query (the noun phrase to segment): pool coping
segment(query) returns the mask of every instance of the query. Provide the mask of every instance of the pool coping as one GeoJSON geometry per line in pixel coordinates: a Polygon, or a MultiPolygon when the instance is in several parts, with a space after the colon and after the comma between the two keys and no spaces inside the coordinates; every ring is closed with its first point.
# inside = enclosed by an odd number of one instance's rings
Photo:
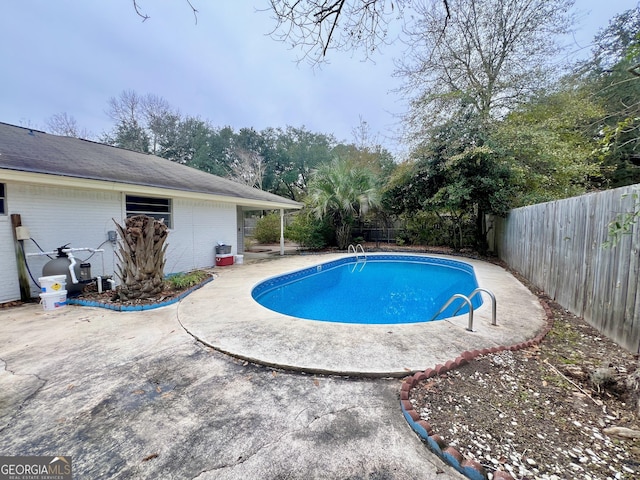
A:
{"type": "MultiPolygon", "coordinates": [[[[344,267],[349,268],[351,274],[362,271],[367,266],[367,258],[346,256],[316,265],[270,277],[258,283],[251,291],[252,298],[259,303],[277,312],[287,315],[296,316],[265,305],[260,296],[267,295],[281,287],[286,288],[293,283],[331,271],[335,271],[344,267]]],[[[478,287],[473,266],[462,260],[423,255],[411,255],[379,253],[369,256],[368,263],[383,263],[391,261],[397,261],[423,265],[427,267],[447,267],[461,271],[471,277],[473,285],[478,287]]],[[[413,320],[402,323],[422,323],[445,319],[443,310],[436,312],[435,307],[433,312],[429,312],[418,321],[413,320]],[[428,317],[434,313],[434,318],[428,317]]],[[[364,324],[371,324],[394,325],[394,323],[379,322],[375,321],[369,322],[354,322],[323,319],[318,320],[333,323],[345,323],[357,325],[364,324]]],[[[442,290],[436,299],[429,299],[436,305],[441,306],[451,299],[442,290]]],[[[466,304],[460,302],[449,305],[447,310],[454,311],[457,306],[462,315],[468,311],[466,304]]],[[[468,297],[476,310],[483,299],[477,295],[468,297]]]]}
{"type": "MultiPolygon", "coordinates": [[[[303,320],[273,312],[255,302],[251,296],[252,287],[267,278],[348,256],[344,254],[324,254],[283,257],[263,262],[215,268],[217,279],[182,300],[178,305],[178,319],[186,331],[199,341],[221,352],[252,363],[306,373],[370,377],[402,377],[424,371],[427,366],[442,364],[466,351],[480,350],[525,342],[534,337],[545,326],[544,312],[537,298],[512,275],[500,266],[479,260],[445,255],[426,255],[431,257],[446,258],[471,264],[474,268],[479,286],[493,290],[498,300],[497,326],[491,326],[491,302],[486,301],[474,313],[474,332],[466,331],[467,315],[426,323],[390,325],[362,325],[303,320]]],[[[398,255],[424,255],[398,251],[398,255]]]]}

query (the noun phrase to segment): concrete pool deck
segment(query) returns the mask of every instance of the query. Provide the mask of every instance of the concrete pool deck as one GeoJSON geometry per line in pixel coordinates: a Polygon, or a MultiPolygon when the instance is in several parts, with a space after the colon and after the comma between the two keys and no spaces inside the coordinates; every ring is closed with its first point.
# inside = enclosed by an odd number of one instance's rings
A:
{"type": "Polygon", "coordinates": [[[467,331],[468,315],[427,323],[391,325],[360,325],[304,320],[276,313],[261,306],[252,299],[251,290],[259,282],[269,277],[345,257],[345,254],[285,256],[274,261],[253,261],[246,257],[249,263],[215,268],[217,278],[181,301],[177,310],[178,319],[187,332],[203,343],[221,352],[258,364],[311,373],[374,377],[401,377],[453,360],[465,351],[513,345],[530,340],[546,325],[545,313],[537,298],[512,275],[502,268],[487,262],[458,257],[436,256],[464,261],[473,265],[480,287],[492,290],[497,300],[497,326],[491,325],[491,303],[487,296],[483,305],[474,312],[473,332],[467,331]]]}
{"type": "MultiPolygon", "coordinates": [[[[419,325],[414,329],[356,327],[286,319],[275,338],[259,338],[274,332],[262,326],[258,331],[243,312],[263,309],[246,300],[255,279],[326,261],[339,255],[246,259],[248,264],[214,268],[217,278],[176,305],[139,312],[119,312],[98,308],[73,306],[45,312],[39,304],[29,304],[0,310],[0,455],[71,455],[75,478],[126,478],[224,480],[247,479],[416,479],[466,479],[429,451],[405,420],[398,402],[403,381],[389,378],[363,379],[302,374],[258,367],[219,353],[194,340],[178,323],[200,333],[206,342],[232,350],[237,355],[299,368],[351,371],[359,367],[364,375],[397,370],[391,359],[399,363],[403,377],[405,364],[422,370],[456,357],[459,351],[486,345],[510,344],[533,337],[543,315],[536,298],[502,269],[486,263],[477,267],[478,274],[498,296],[498,328],[489,327],[489,313],[477,312],[474,333],[464,331],[466,316],[456,325],[446,322],[419,325]],[[389,351],[387,364],[369,354],[368,350],[389,351]],[[317,351],[313,348],[341,351],[343,364],[331,361],[332,351],[317,351]],[[375,336],[380,331],[379,345],[364,344],[375,336]],[[330,341],[325,338],[337,330],[341,338],[330,341]],[[234,331],[240,336],[235,343],[228,335],[234,331]],[[435,342],[450,344],[430,349],[435,342]],[[309,331],[320,338],[308,338],[309,331]]],[[[277,317],[267,322],[275,330],[277,317]]]]}

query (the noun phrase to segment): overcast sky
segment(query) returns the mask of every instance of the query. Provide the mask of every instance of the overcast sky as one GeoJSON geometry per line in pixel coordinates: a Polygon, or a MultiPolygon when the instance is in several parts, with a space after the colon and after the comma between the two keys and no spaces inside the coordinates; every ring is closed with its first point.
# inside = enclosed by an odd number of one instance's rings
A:
{"type": "MultiPolygon", "coordinates": [[[[112,128],[113,123],[105,113],[108,99],[117,96],[124,90],[133,90],[142,95],[149,93],[162,97],[183,114],[209,120],[214,126],[251,127],[260,130],[269,127],[303,126],[314,132],[335,135],[338,140],[353,141],[352,131],[363,118],[383,145],[395,152],[397,148],[392,136],[405,105],[395,91],[400,81],[393,77],[393,57],[403,51],[400,44],[384,47],[371,61],[363,62],[361,53],[330,52],[330,63],[318,70],[296,60],[301,53],[267,36],[275,25],[270,12],[258,10],[268,8],[268,0],[190,0],[199,11],[196,24],[191,10],[185,0],[138,0],[139,5],[150,18],[144,22],[135,13],[131,0],[3,0],[0,10],[0,122],[45,129],[46,120],[55,114],[64,112],[74,117],[80,126],[96,136],[112,128]]],[[[606,25],[614,15],[637,5],[637,0],[576,0],[576,9],[584,13],[570,50],[585,54],[595,33],[606,25]]]]}

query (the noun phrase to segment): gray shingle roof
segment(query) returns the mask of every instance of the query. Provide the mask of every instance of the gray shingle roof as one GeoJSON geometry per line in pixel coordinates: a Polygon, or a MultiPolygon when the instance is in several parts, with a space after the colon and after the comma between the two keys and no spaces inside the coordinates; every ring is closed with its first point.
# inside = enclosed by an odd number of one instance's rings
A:
{"type": "Polygon", "coordinates": [[[223,196],[246,200],[291,205],[291,208],[300,208],[301,204],[291,200],[152,155],[135,152],[81,139],[53,135],[32,129],[14,126],[0,122],[0,169],[4,169],[120,183],[223,196]]]}

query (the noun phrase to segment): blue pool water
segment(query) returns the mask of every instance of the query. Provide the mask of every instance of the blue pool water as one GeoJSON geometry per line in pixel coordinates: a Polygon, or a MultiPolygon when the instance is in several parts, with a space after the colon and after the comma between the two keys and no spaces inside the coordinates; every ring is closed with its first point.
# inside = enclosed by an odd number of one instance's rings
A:
{"type": "MultiPolygon", "coordinates": [[[[466,263],[453,260],[425,256],[393,255],[369,255],[365,263],[356,263],[355,257],[348,257],[268,279],[255,286],[251,294],[257,302],[267,308],[283,314],[305,319],[335,322],[369,324],[391,324],[425,322],[431,319],[453,294],[459,293],[467,296],[478,286],[473,267],[466,263]]],[[[436,319],[451,317],[463,302],[457,300],[436,319]]],[[[472,302],[475,309],[482,304],[481,295],[476,295],[472,302]]],[[[465,305],[457,314],[461,315],[469,311],[465,305]]]]}

